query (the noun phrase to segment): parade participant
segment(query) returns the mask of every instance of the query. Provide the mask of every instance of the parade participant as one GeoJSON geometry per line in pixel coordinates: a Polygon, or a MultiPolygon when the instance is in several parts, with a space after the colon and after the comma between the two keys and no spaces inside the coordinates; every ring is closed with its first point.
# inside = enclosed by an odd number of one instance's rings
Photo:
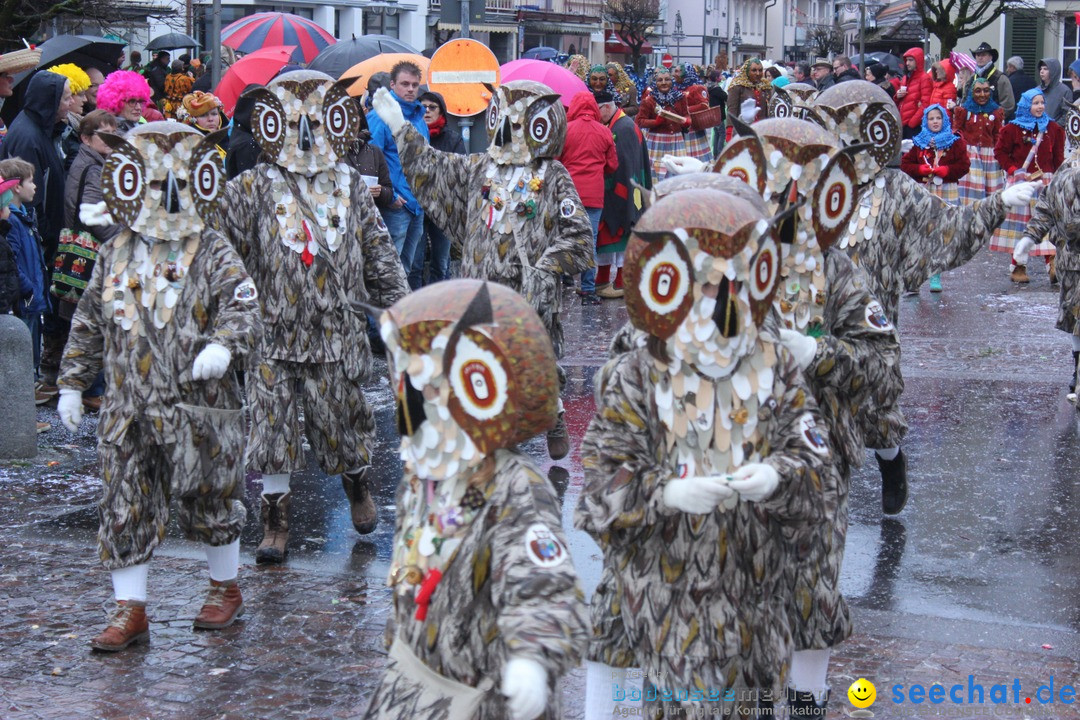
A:
{"type": "Polygon", "coordinates": [[[257,290],[235,251],[221,235],[210,228],[225,180],[223,163],[214,148],[215,136],[205,137],[182,125],[171,122],[144,125],[123,139],[111,134],[102,137],[112,147],[102,175],[104,201],[82,217],[121,225],[125,230],[101,248],[96,268],[76,310],[61,368],[59,414],[66,427],[76,433],[82,413],[81,396],[102,369],[109,380],[98,426],[98,453],[104,487],[99,504],[99,557],[111,574],[117,604],[107,628],[90,642],[93,649],[112,652],[150,639],[146,611],[148,562],[167,530],[170,496],[180,499],[179,523],[185,538],[204,543],[211,576],[208,597],[194,623],[198,629],[224,629],[244,612],[238,583],[239,537],[245,520],[243,400],[231,368],[235,370],[253,347],[260,330],[257,290]]]}
{"type": "Polygon", "coordinates": [[[646,337],[605,364],[595,379],[597,411],[581,445],[586,480],[575,514],[575,525],[589,533],[603,549],[608,613],[594,627],[594,640],[587,669],[587,684],[611,691],[610,665],[619,666],[628,648],[641,664],[646,686],[642,711],[648,717],[769,713],[783,686],[792,645],[783,573],[788,556],[783,533],[817,521],[823,510],[821,480],[830,452],[816,404],[790,352],[761,331],[780,278],[776,223],[750,201],[706,186],[682,189],[658,200],[639,218],[627,251],[627,308],[632,324],[646,337]]]}
{"type": "Polygon", "coordinates": [[[744,63],[728,86],[727,114],[729,122],[726,137],[729,141],[733,134],[732,118],[737,117],[746,122],[751,122],[769,117],[769,102],[774,89],[764,76],[763,66],[759,58],[750,58],[744,63]],[[756,115],[749,116],[748,106],[756,109],[756,115]],[[753,107],[748,104],[753,101],[753,107]]]}
{"type": "MultiPolygon", "coordinates": [[[[567,170],[557,159],[565,143],[567,116],[558,96],[545,85],[530,81],[513,81],[499,86],[487,112],[486,125],[490,142],[487,153],[465,156],[433,150],[406,120],[387,92],[377,91],[373,107],[392,132],[411,183],[434,222],[462,247],[461,277],[499,282],[524,295],[540,316],[559,358],[563,343],[558,275],[577,275],[595,265],[590,222],[567,170]]],[[[559,460],[570,451],[561,403],[558,424],[547,435],[548,455],[559,460]]],[[[566,378],[560,367],[560,382],[566,378]]]]}
{"type": "Polygon", "coordinates": [[[651,164],[652,178],[655,183],[666,177],[668,172],[661,162],[665,155],[686,156],[687,152],[683,132],[690,127],[690,122],[687,97],[674,85],[672,73],[661,67],[654,73],[649,93],[643,97],[637,114],[634,119],[637,125],[643,129],[651,164]]]}
{"type": "MultiPolygon", "coordinates": [[[[212,94],[198,91],[185,95],[177,114],[177,120],[194,128],[205,135],[215,132],[227,123],[222,107],[222,101],[212,94]]],[[[218,149],[224,159],[226,155],[226,149],[219,143],[218,149]]]]}
{"type": "Polygon", "coordinates": [[[639,100],[637,87],[624,68],[614,62],[609,62],[606,67],[609,78],[616,90],[617,96],[620,100],[620,108],[626,116],[632,119],[638,113],[639,100]]]}
{"type": "MultiPolygon", "coordinates": [[[[688,117],[695,113],[704,111],[709,108],[709,96],[703,81],[692,64],[688,63],[677,67],[673,81],[686,98],[687,104],[688,117]]],[[[695,129],[691,126],[685,133],[685,146],[687,155],[707,163],[712,161],[712,153],[707,131],[695,129]]]]}
{"type": "Polygon", "coordinates": [[[569,57],[566,64],[566,68],[580,78],[582,81],[587,83],[590,66],[587,58],[583,55],[578,54],[574,54],[569,57]]]}
{"type": "Polygon", "coordinates": [[[970,168],[968,173],[960,179],[960,196],[962,204],[974,204],[1002,188],[1002,172],[994,154],[994,148],[1004,123],[1004,110],[993,100],[989,81],[984,78],[977,78],[972,85],[972,93],[953,111],[953,128],[964,140],[968,151],[970,168]]]}
{"type": "Polygon", "coordinates": [[[117,128],[120,133],[125,133],[144,122],[142,116],[144,108],[151,98],[151,88],[144,76],[131,71],[116,71],[108,75],[97,91],[97,107],[113,114],[117,121],[117,128]]]}
{"type": "MultiPolygon", "coordinates": [[[[1045,104],[1041,89],[1035,88],[1025,92],[1016,103],[1016,117],[1004,126],[995,145],[995,156],[1006,177],[1006,183],[1016,183],[1031,179],[1045,185],[1064,160],[1064,130],[1045,113],[1045,104]]],[[[1012,254],[1016,243],[1024,234],[1031,217],[1033,203],[1011,209],[1004,223],[991,241],[990,250],[1012,254]]],[[[1054,258],[1056,251],[1053,244],[1043,238],[1036,238],[1041,242],[1027,254],[1044,258],[1052,285],[1056,281],[1054,258]]],[[[1011,263],[1010,277],[1013,282],[1026,283],[1030,281],[1025,264],[1011,263]]]]}
{"type": "Polygon", "coordinates": [[[182,107],[184,98],[191,92],[195,79],[185,71],[181,60],[175,60],[173,64],[171,73],[167,75],[164,82],[165,96],[162,101],[161,113],[168,119],[178,119],[178,114],[182,107]]]}
{"type": "MultiPolygon", "coordinates": [[[[880,88],[862,81],[852,81],[823,92],[814,99],[813,109],[819,122],[836,134],[844,145],[869,143],[872,147],[856,156],[861,192],[859,209],[838,244],[870,278],[870,290],[882,305],[885,316],[894,327],[897,323],[900,297],[904,287],[920,287],[931,275],[962,266],[975,255],[1005,218],[1006,208],[1029,203],[1034,188],[1030,183],[1018,184],[969,206],[955,207],[946,204],[899,169],[900,121],[895,105],[880,88]]],[[[898,514],[908,500],[907,462],[899,446],[908,428],[893,394],[891,382],[884,385],[890,392],[873,394],[857,415],[869,448],[873,448],[882,474],[882,509],[885,514],[898,514]]],[[[899,363],[891,368],[902,388],[899,363]]]]}
{"type": "MultiPolygon", "coordinates": [[[[960,204],[958,180],[966,175],[970,167],[970,163],[965,142],[953,132],[946,108],[939,104],[933,104],[924,111],[921,132],[913,138],[912,146],[901,158],[901,169],[916,181],[925,185],[930,192],[950,205],[960,204]]],[[[940,273],[935,273],[929,280],[930,292],[942,292],[940,273]]],[[[917,291],[917,287],[906,289],[917,291]]]]}
{"type": "Polygon", "coordinates": [[[1006,120],[1011,120],[1020,97],[1014,94],[1012,84],[1008,75],[998,70],[995,65],[999,57],[999,53],[986,42],[982,42],[977,48],[971,50],[971,54],[978,65],[975,74],[965,83],[962,94],[965,97],[971,93],[971,88],[975,78],[980,77],[987,79],[991,87],[993,100],[1001,106],[1005,113],[1006,120]]]}
{"type": "Polygon", "coordinates": [[[396,497],[397,518],[389,582],[393,589],[391,661],[365,715],[368,720],[445,719],[439,700],[470,705],[451,716],[481,720],[563,719],[558,679],[579,662],[588,640],[586,608],[564,536],[557,494],[535,464],[515,446],[556,423],[559,386],[554,354],[544,326],[528,302],[507,287],[471,280],[452,280],[417,291],[382,314],[380,325],[396,397],[404,475],[396,497]]]}
{"type": "Polygon", "coordinates": [[[359,174],[343,162],[358,132],[359,110],[343,85],[316,71],[285,72],[265,86],[244,93],[253,99],[252,128],[267,160],[230,181],[220,204],[221,226],[238,250],[259,289],[266,330],[245,379],[252,423],[247,469],[262,474],[261,513],[264,536],[255,556],[258,563],[282,563],[288,551],[291,472],[305,468],[304,435],[324,473],[341,476],[355,529],[362,535],[374,531],[378,518],[369,480],[371,444],[374,434],[374,417],[361,388],[372,366],[365,316],[352,306],[357,301],[388,307],[408,292],[405,276],[387,230],[359,174]],[[302,408],[305,422],[302,434],[298,414],[302,408]]]}

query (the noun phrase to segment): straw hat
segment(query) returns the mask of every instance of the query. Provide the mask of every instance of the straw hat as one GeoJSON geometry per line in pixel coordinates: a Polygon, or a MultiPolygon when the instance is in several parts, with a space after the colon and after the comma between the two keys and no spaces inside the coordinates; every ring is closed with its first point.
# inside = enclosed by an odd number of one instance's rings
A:
{"type": "Polygon", "coordinates": [[[14,74],[35,68],[39,65],[41,57],[41,51],[37,49],[29,49],[27,48],[0,55],[0,73],[14,74]]]}

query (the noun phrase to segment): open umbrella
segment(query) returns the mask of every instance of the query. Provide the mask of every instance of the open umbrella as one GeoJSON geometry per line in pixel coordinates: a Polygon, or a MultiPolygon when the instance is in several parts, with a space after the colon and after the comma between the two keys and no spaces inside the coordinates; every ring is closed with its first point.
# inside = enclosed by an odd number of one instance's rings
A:
{"type": "MultiPolygon", "coordinates": [[[[882,52],[872,52],[866,54],[866,67],[878,63],[884,64],[892,73],[902,74],[902,69],[903,64],[900,58],[890,53],[882,52]]],[[[861,55],[856,55],[851,57],[852,66],[858,68],[860,64],[861,55]]]]}
{"type": "Polygon", "coordinates": [[[502,83],[518,80],[531,80],[545,84],[561,97],[562,104],[569,107],[572,96],[578,92],[588,90],[587,86],[578,76],[566,69],[554,63],[538,60],[520,59],[501,65],[501,79],[502,83]]]}
{"type": "Polygon", "coordinates": [[[522,59],[528,59],[550,61],[557,57],[560,53],[557,49],[545,46],[540,46],[526,50],[522,55],[522,59]]]}
{"type": "Polygon", "coordinates": [[[149,51],[169,50],[185,48],[198,48],[202,46],[195,40],[189,36],[183,33],[173,32],[155,38],[148,43],[145,49],[149,51]]]}
{"type": "Polygon", "coordinates": [[[263,12],[244,17],[228,25],[221,33],[221,43],[243,53],[250,53],[265,47],[270,47],[291,45],[295,47],[293,60],[298,63],[309,63],[325,48],[336,43],[336,39],[328,32],[312,21],[290,13],[274,12],[263,12]]]}
{"type": "Polygon", "coordinates": [[[282,69],[288,65],[295,50],[296,46],[279,46],[263,48],[248,54],[230,67],[213,93],[222,101],[223,109],[227,116],[231,117],[239,96],[249,84],[264,85],[274,78],[282,69]]]}
{"type": "Polygon", "coordinates": [[[317,70],[339,79],[352,67],[359,63],[384,53],[396,53],[419,54],[417,49],[396,38],[377,34],[374,34],[348,40],[342,40],[321,52],[309,65],[309,69],[317,70]]]}
{"type": "Polygon", "coordinates": [[[356,78],[356,81],[349,86],[348,91],[351,96],[356,97],[362,96],[366,91],[368,79],[377,72],[389,72],[397,62],[405,61],[414,62],[421,70],[421,84],[426,82],[430,60],[422,55],[406,53],[384,53],[358,63],[342,73],[341,78],[356,78]]]}

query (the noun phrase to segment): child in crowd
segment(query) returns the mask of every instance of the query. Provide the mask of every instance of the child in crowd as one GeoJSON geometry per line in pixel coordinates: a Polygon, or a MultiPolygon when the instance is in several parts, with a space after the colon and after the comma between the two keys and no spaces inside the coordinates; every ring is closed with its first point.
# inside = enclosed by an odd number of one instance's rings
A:
{"type": "Polygon", "coordinates": [[[31,332],[32,339],[35,379],[40,360],[41,348],[41,315],[49,310],[49,298],[47,290],[48,273],[34,210],[27,205],[32,201],[37,189],[34,179],[34,167],[27,161],[17,158],[8,158],[0,162],[0,177],[21,180],[14,188],[10,203],[10,227],[7,234],[7,239],[17,263],[21,295],[18,312],[31,332]]]}

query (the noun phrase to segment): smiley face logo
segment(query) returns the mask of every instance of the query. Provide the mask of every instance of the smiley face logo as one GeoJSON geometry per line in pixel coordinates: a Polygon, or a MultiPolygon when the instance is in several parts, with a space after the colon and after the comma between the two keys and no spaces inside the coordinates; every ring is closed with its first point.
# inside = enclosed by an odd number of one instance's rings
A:
{"type": "Polygon", "coordinates": [[[852,705],[857,708],[867,708],[875,702],[876,698],[876,689],[874,685],[864,678],[859,678],[848,688],[848,698],[852,705]]]}

